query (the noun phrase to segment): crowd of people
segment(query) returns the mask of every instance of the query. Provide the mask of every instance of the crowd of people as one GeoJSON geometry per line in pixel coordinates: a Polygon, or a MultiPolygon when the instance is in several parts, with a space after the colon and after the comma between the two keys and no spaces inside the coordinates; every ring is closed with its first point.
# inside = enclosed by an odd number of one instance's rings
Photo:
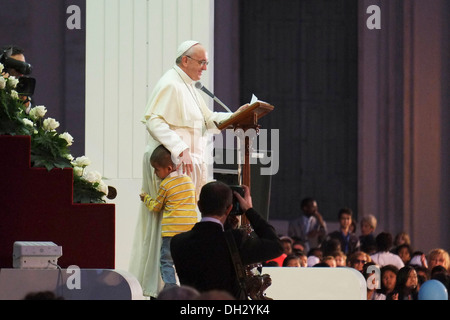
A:
{"type": "Polygon", "coordinates": [[[412,247],[410,237],[406,232],[401,232],[395,235],[384,231],[376,233],[377,219],[372,215],[364,216],[359,222],[361,232],[357,233],[357,224],[353,217],[352,209],[344,208],[338,211],[339,229],[328,233],[326,224],[318,211],[317,201],[311,198],[307,198],[302,201],[302,215],[290,222],[287,235],[280,235],[280,239],[283,245],[284,251],[280,257],[264,262],[264,266],[271,267],[347,267],[357,269],[367,279],[372,273],[366,270],[371,266],[377,266],[380,271],[380,285],[368,286],[367,299],[372,300],[417,300],[420,287],[426,280],[435,279],[441,282],[448,290],[450,282],[450,264],[448,251],[442,248],[437,248],[425,253],[412,247]]]}

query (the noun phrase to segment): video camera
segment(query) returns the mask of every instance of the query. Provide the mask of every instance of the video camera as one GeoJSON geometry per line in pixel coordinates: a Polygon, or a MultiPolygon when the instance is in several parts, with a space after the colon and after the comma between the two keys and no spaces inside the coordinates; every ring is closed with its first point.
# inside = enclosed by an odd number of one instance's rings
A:
{"type": "MultiPolygon", "coordinates": [[[[10,49],[8,50],[4,50],[0,55],[0,62],[4,67],[6,73],[10,69],[15,69],[19,73],[25,75],[29,75],[32,71],[32,65],[22,61],[20,61],[10,57],[12,50],[10,49]]],[[[19,81],[17,85],[16,90],[20,96],[27,96],[31,97],[34,93],[36,82],[37,81],[33,78],[25,76],[22,76],[18,78],[19,81]]]]}

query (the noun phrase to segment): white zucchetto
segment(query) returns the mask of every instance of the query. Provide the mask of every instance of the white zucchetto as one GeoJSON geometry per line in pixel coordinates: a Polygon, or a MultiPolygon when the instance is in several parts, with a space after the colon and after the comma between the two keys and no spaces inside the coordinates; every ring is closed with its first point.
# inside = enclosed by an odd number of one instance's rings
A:
{"type": "Polygon", "coordinates": [[[180,45],[178,48],[176,58],[178,58],[181,56],[188,50],[192,47],[200,42],[192,40],[188,40],[180,44],[180,45]]]}

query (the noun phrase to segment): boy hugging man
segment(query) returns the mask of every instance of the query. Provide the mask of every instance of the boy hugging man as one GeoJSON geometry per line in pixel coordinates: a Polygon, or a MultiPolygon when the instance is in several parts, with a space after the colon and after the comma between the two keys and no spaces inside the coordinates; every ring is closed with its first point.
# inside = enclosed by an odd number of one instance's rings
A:
{"type": "Polygon", "coordinates": [[[160,259],[161,271],[161,277],[165,284],[165,288],[176,285],[176,280],[172,257],[170,251],[170,242],[173,236],[190,230],[198,220],[197,216],[195,187],[190,177],[185,175],[181,175],[176,171],[176,167],[172,161],[171,154],[162,144],[153,151],[149,162],[154,169],[156,176],[162,180],[158,192],[156,199],[152,199],[147,193],[141,193],[140,197],[150,212],[158,213],[162,211],[163,215],[161,227],[161,231],[162,241],[160,259]]]}

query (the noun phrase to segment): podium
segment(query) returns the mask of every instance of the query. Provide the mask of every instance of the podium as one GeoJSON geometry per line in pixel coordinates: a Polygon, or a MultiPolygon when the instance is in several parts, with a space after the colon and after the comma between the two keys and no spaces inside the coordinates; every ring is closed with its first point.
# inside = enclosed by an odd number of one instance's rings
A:
{"type": "MultiPolygon", "coordinates": [[[[250,152],[253,141],[249,138],[251,136],[244,134],[251,129],[255,130],[256,135],[258,135],[260,127],[258,123],[259,119],[260,119],[269,113],[274,110],[274,106],[262,101],[256,101],[243,110],[235,113],[234,115],[227,120],[217,124],[218,129],[222,130],[229,129],[233,129],[238,138],[241,134],[236,134],[237,130],[242,133],[242,137],[244,140],[244,157],[243,166],[241,169],[240,155],[238,151],[238,164],[239,162],[238,174],[239,184],[248,186],[251,190],[250,157],[250,152]]],[[[242,225],[248,225],[248,222],[244,214],[241,221],[242,225]]]]}

